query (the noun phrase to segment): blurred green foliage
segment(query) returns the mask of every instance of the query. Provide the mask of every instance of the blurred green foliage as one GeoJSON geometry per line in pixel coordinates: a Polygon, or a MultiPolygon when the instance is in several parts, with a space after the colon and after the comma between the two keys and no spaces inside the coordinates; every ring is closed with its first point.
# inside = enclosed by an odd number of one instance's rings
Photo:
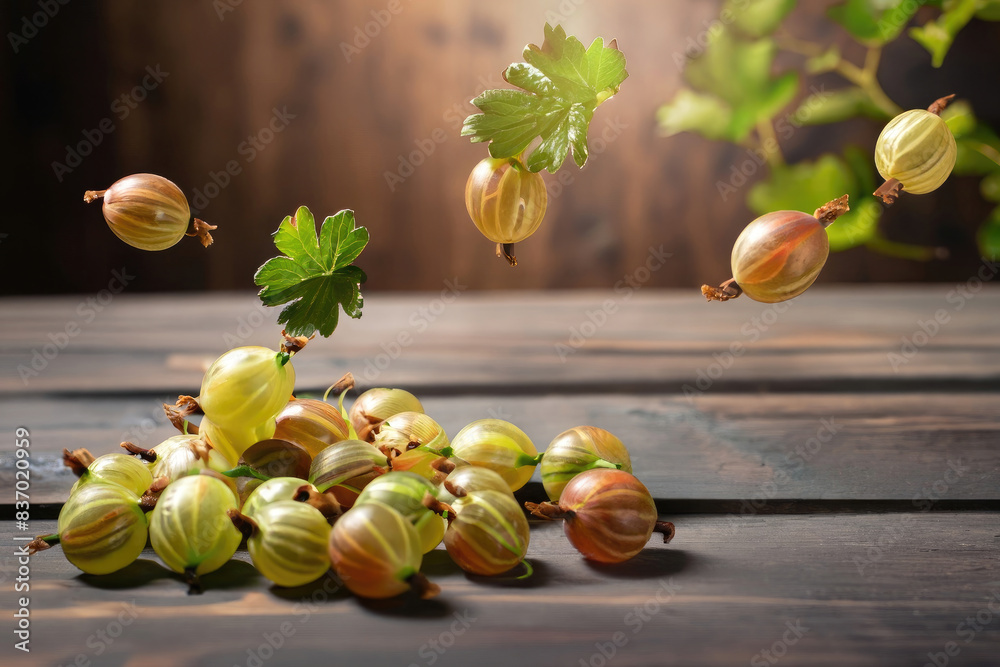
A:
{"type": "MultiPolygon", "coordinates": [[[[1000,21],[1000,0],[848,0],[830,8],[827,15],[867,49],[861,66],[844,58],[838,47],[796,39],[781,26],[797,0],[726,0],[717,19],[689,47],[682,62],[685,87],[657,111],[657,121],[665,136],[691,131],[713,140],[723,140],[747,148],[747,158],[735,162],[727,179],[715,184],[723,200],[735,193],[766,164],[766,175],[746,191],[746,205],[757,214],[786,209],[809,211],[847,192],[853,209],[827,229],[833,251],[864,245],[875,251],[913,259],[929,259],[942,254],[937,249],[890,241],[880,234],[879,221],[886,207],[871,194],[877,185],[871,150],[849,146],[840,154],[827,153],[814,160],[787,164],[779,144],[801,126],[835,123],[860,116],[884,123],[904,110],[883,91],[876,77],[884,45],[906,34],[929,52],[933,67],[940,67],[959,31],[972,19],[1000,21]],[[849,85],[832,91],[813,86],[810,93],[796,109],[786,109],[799,94],[805,76],[836,71],[849,85]],[[781,50],[804,56],[802,71],[773,72],[774,56],[781,50]],[[932,7],[936,17],[919,26],[909,27],[921,5],[932,7]]],[[[982,176],[981,192],[984,199],[998,204],[979,230],[977,238],[982,256],[1000,257],[1000,139],[991,128],[977,120],[968,101],[956,100],[942,114],[956,138],[959,150],[954,174],[982,176]]]]}

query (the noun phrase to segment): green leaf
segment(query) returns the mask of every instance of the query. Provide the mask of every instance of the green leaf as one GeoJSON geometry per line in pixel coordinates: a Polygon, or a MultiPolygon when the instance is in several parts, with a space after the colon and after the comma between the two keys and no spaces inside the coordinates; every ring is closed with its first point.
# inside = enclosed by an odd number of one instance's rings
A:
{"type": "Polygon", "coordinates": [[[957,140],[957,157],[953,173],[957,175],[981,175],[1000,171],[1000,137],[987,125],[979,122],[974,113],[970,104],[964,100],[959,100],[950,104],[943,110],[941,115],[957,140]]]}
{"type": "Polygon", "coordinates": [[[870,194],[874,187],[868,156],[858,149],[849,147],[843,158],[832,154],[824,155],[814,162],[805,162],[774,168],[768,179],[757,183],[750,190],[747,201],[749,207],[758,215],[777,210],[795,210],[811,213],[820,206],[844,194],[849,194],[851,210],[827,228],[831,250],[839,251],[865,244],[875,233],[883,209],[870,194]]]}
{"type": "Polygon", "coordinates": [[[848,0],[829,9],[828,16],[841,25],[856,39],[865,44],[874,46],[887,43],[897,38],[921,4],[927,3],[917,0],[848,0]]]}
{"type": "Polygon", "coordinates": [[[702,94],[686,89],[681,89],[670,103],[661,106],[657,113],[657,120],[662,131],[667,137],[685,131],[695,132],[709,139],[724,139],[738,142],[738,138],[730,136],[729,129],[732,113],[731,109],[716,97],[702,94]]]}
{"type": "Polygon", "coordinates": [[[750,2],[746,0],[727,0],[720,15],[723,21],[729,16],[734,26],[740,31],[752,37],[761,37],[771,34],[779,26],[781,22],[796,5],[796,0],[757,0],[750,2]]]}
{"type": "Polygon", "coordinates": [[[716,97],[728,107],[731,113],[725,136],[736,142],[742,142],[758,123],[772,118],[793,99],[798,90],[798,75],[794,72],[788,72],[776,77],[770,75],[776,48],[772,39],[744,40],[726,28],[712,36],[704,52],[685,66],[684,77],[696,91],[716,97]]]}
{"type": "Polygon", "coordinates": [[[546,23],[543,47],[530,44],[523,51],[525,62],[512,64],[504,72],[504,79],[521,90],[499,89],[487,90],[472,101],[482,113],[471,115],[465,120],[461,136],[469,136],[472,142],[490,142],[490,155],[498,158],[519,156],[537,137],[542,140],[523,163],[534,173],[544,168],[553,173],[559,169],[570,150],[579,167],[585,164],[589,154],[587,132],[596,107],[615,94],[628,75],[624,56],[613,41],[608,47],[599,37],[587,48],[575,37],[567,35],[561,26],[552,27],[546,23]]]}
{"type": "Polygon", "coordinates": [[[973,17],[981,0],[957,0],[945,4],[945,10],[936,20],[928,22],[924,26],[912,28],[909,32],[910,36],[930,53],[932,57],[932,65],[936,68],[941,66],[957,34],[973,17]]]}
{"type": "Polygon", "coordinates": [[[970,104],[964,100],[953,101],[941,112],[941,116],[945,121],[955,138],[958,139],[969,134],[974,131],[977,124],[977,120],[970,104]]]}
{"type": "Polygon", "coordinates": [[[802,125],[816,125],[840,122],[861,115],[880,120],[888,120],[888,116],[872,102],[870,96],[859,88],[853,87],[831,91],[820,90],[804,100],[792,116],[793,120],[802,125]]]}
{"type": "Polygon", "coordinates": [[[258,296],[266,306],[288,304],[280,313],[278,322],[286,325],[287,332],[294,336],[308,336],[318,331],[324,337],[330,336],[338,324],[340,308],[351,318],[360,318],[363,304],[359,286],[367,280],[365,272],[352,264],[370,240],[365,227],[356,227],[353,211],[343,210],[325,219],[317,236],[314,216],[307,207],[301,206],[293,216],[285,217],[274,236],[275,247],[284,255],[267,260],[255,273],[255,283],[262,288],[258,296]]]}

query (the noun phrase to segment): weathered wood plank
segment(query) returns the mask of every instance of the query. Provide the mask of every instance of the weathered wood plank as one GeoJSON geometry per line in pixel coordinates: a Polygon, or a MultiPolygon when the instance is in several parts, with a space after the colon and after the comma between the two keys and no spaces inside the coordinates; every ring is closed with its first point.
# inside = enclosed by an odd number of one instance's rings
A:
{"type": "MultiPolygon", "coordinates": [[[[632,562],[616,567],[593,567],[578,557],[556,524],[533,524],[530,557],[537,571],[530,580],[494,582],[466,578],[441,551],[428,556],[424,570],[444,589],[438,600],[365,603],[344,593],[331,578],[328,585],[292,590],[273,589],[251,569],[242,550],[237,561],[205,579],[205,595],[186,596],[183,585],[160,567],[151,551],[126,572],[104,578],[82,576],[54,549],[31,559],[32,652],[28,661],[4,642],[4,664],[69,664],[80,655],[96,664],[246,664],[256,652],[266,665],[342,664],[493,665],[528,664],[597,665],[617,636],[613,665],[703,665],[770,664],[763,650],[789,665],[842,666],[922,665],[953,642],[959,653],[953,665],[993,667],[1000,649],[1000,525],[995,514],[924,514],[900,515],[761,517],[733,523],[724,517],[677,517],[677,537],[669,547],[652,544],[632,562]],[[281,647],[268,652],[267,635],[281,647]]],[[[10,637],[12,599],[3,597],[3,635],[10,637]]],[[[0,572],[8,581],[14,577],[14,559],[4,553],[0,572]]],[[[0,540],[11,545],[11,523],[4,522],[0,540]]],[[[49,530],[54,523],[34,522],[33,530],[49,530]]]]}
{"type": "MultiPolygon", "coordinates": [[[[1000,290],[992,285],[964,296],[950,285],[923,289],[887,288],[817,289],[784,305],[764,305],[747,300],[708,305],[694,292],[644,290],[625,296],[609,291],[558,293],[457,293],[449,304],[436,295],[397,297],[375,293],[359,321],[347,320],[332,340],[316,340],[296,364],[300,389],[320,389],[351,369],[363,386],[393,384],[449,391],[474,389],[481,392],[608,388],[712,389],[847,386],[863,390],[868,380],[901,389],[917,381],[1000,387],[1000,349],[997,332],[1000,290]],[[933,324],[936,312],[945,324],[933,324]]],[[[80,298],[0,299],[0,392],[196,392],[205,366],[222,351],[237,344],[277,345],[273,311],[262,316],[252,295],[118,296],[89,322],[78,311],[80,298]],[[71,339],[60,333],[72,322],[80,329],[71,339]]]]}
{"type": "MultiPolygon", "coordinates": [[[[752,507],[784,499],[815,500],[898,500],[924,503],[939,499],[1000,500],[1000,413],[996,409],[997,394],[786,394],[740,395],[707,393],[690,399],[669,395],[549,396],[530,398],[505,396],[431,397],[424,400],[426,410],[452,435],[471,420],[493,415],[519,424],[541,450],[561,431],[580,424],[598,425],[618,435],[631,449],[635,471],[657,498],[669,500],[748,499],[752,507]]],[[[0,430],[8,432],[23,424],[32,432],[33,499],[39,503],[62,503],[74,478],[59,462],[62,448],[88,447],[96,454],[114,451],[123,439],[150,447],[176,432],[165,421],[156,398],[91,399],[26,397],[6,400],[0,430]]],[[[0,484],[13,483],[13,461],[9,454],[0,454],[0,484]]]]}

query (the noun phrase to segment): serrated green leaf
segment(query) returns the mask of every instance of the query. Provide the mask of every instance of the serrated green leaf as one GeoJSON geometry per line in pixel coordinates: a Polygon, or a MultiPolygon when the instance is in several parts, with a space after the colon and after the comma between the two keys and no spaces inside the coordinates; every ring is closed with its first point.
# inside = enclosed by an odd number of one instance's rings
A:
{"type": "Polygon", "coordinates": [[[747,0],[727,0],[720,15],[724,21],[728,11],[734,26],[741,32],[753,37],[760,37],[770,34],[779,26],[781,22],[796,5],[796,0],[755,0],[751,2],[747,0]]]}
{"type": "Polygon", "coordinates": [[[870,45],[878,45],[887,43],[897,38],[921,4],[926,3],[916,0],[847,0],[841,4],[832,7],[827,11],[830,18],[840,24],[860,42],[870,45]]]}
{"type": "Polygon", "coordinates": [[[955,0],[946,4],[944,12],[935,20],[929,22],[922,26],[913,28],[909,31],[910,37],[923,46],[932,55],[932,65],[936,68],[941,66],[957,34],[975,15],[980,0],[955,0]]]}
{"type": "Polygon", "coordinates": [[[546,170],[556,172],[570,151],[581,168],[588,158],[587,131],[597,105],[617,93],[627,75],[624,56],[615,46],[605,46],[602,38],[596,38],[587,49],[576,37],[567,36],[562,27],[545,24],[545,40],[541,47],[529,43],[522,54],[526,62],[511,64],[504,73],[504,80],[522,90],[488,90],[472,101],[483,112],[469,116],[463,125],[462,136],[469,136],[472,142],[490,142],[489,153],[496,158],[519,156],[537,137],[542,140],[523,163],[532,171],[546,170]]]}
{"type": "Polygon", "coordinates": [[[258,296],[266,306],[288,304],[279,315],[278,322],[284,324],[288,334],[309,336],[318,331],[324,337],[331,335],[338,324],[340,308],[352,318],[360,317],[363,304],[359,286],[368,278],[361,269],[351,265],[368,243],[369,235],[365,227],[356,227],[353,211],[345,210],[325,219],[317,236],[314,217],[307,207],[298,208],[295,215],[286,217],[275,234],[275,246],[284,255],[267,260],[258,270],[253,280],[262,288],[258,296]]]}
{"type": "Polygon", "coordinates": [[[793,99],[798,89],[798,74],[790,71],[774,78],[771,73],[776,47],[771,39],[747,40],[739,37],[726,28],[717,32],[710,40],[704,52],[685,66],[684,77],[696,91],[719,98],[730,111],[729,123],[723,135],[736,143],[743,141],[758,123],[769,120],[793,99]]]}
{"type": "Polygon", "coordinates": [[[660,107],[657,112],[657,121],[662,132],[667,136],[687,131],[695,132],[709,139],[726,139],[732,141],[739,140],[729,135],[729,128],[732,115],[731,109],[715,96],[700,94],[685,88],[679,91],[671,102],[660,107]]]}
{"type": "Polygon", "coordinates": [[[768,178],[755,184],[750,190],[747,200],[748,206],[758,215],[777,210],[795,210],[811,213],[820,206],[844,194],[849,194],[851,210],[826,229],[832,251],[840,251],[863,244],[875,234],[882,209],[870,195],[870,190],[853,169],[863,161],[866,166],[868,158],[856,149],[852,149],[847,160],[831,154],[824,155],[814,162],[802,162],[773,169],[768,178]]]}

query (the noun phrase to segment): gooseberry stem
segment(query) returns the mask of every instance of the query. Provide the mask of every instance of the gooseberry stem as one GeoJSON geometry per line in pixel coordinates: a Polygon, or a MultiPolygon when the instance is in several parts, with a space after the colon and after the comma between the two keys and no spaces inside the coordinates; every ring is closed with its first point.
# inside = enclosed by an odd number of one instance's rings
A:
{"type": "Polygon", "coordinates": [[[341,397],[341,404],[343,395],[345,392],[355,387],[355,379],[352,373],[348,372],[336,382],[327,389],[323,396],[323,401],[326,402],[330,394],[333,393],[341,397]]]}
{"type": "Polygon", "coordinates": [[[948,104],[955,96],[955,94],[951,94],[935,100],[928,108],[927,111],[940,116],[941,112],[946,108],[948,104]]]}
{"type": "Polygon", "coordinates": [[[540,453],[533,457],[523,453],[522,453],[517,456],[513,466],[515,469],[526,466],[537,466],[541,461],[545,453],[540,453]]]}
{"type": "Polygon", "coordinates": [[[439,500],[428,492],[426,492],[422,500],[422,504],[433,512],[446,518],[450,527],[456,513],[454,509],[449,505],[439,500]]]}
{"type": "Polygon", "coordinates": [[[235,508],[227,509],[227,515],[233,524],[241,533],[245,539],[250,539],[259,529],[258,524],[251,518],[243,514],[235,508]]]}
{"type": "Polygon", "coordinates": [[[731,278],[716,287],[705,284],[701,288],[702,293],[708,301],[726,301],[737,298],[743,293],[742,288],[735,282],[735,278],[731,278]]]}
{"type": "Polygon", "coordinates": [[[831,201],[815,210],[813,216],[826,228],[842,215],[848,212],[850,209],[848,205],[848,195],[846,194],[831,201]]]}
{"type": "Polygon", "coordinates": [[[457,466],[454,462],[443,456],[437,459],[436,459],[429,464],[436,474],[435,477],[440,476],[442,479],[455,470],[457,466]]]}
{"type": "Polygon", "coordinates": [[[302,502],[311,506],[320,511],[323,516],[329,520],[334,520],[344,513],[340,504],[331,494],[318,492],[315,488],[308,484],[304,484],[297,489],[293,498],[295,501],[302,502]]]}
{"type": "Polygon", "coordinates": [[[58,534],[52,534],[48,535],[41,535],[37,536],[30,542],[27,545],[29,555],[33,555],[38,552],[46,550],[59,543],[60,539],[58,534]]]}
{"type": "Polygon", "coordinates": [[[172,407],[164,402],[163,407],[165,414],[172,425],[185,435],[189,434],[193,435],[199,433],[199,427],[187,421],[187,417],[193,414],[204,414],[200,406],[195,398],[187,395],[179,395],[176,403],[172,407]]]}
{"type": "Polygon", "coordinates": [[[430,581],[421,573],[417,572],[404,579],[411,587],[412,590],[422,599],[429,599],[438,595],[441,589],[438,585],[430,581]]]}
{"type": "Polygon", "coordinates": [[[673,523],[664,521],[657,521],[654,525],[653,532],[661,533],[663,536],[663,543],[666,544],[671,541],[675,534],[675,527],[673,523]]]}
{"type": "Polygon", "coordinates": [[[194,568],[186,568],[183,574],[184,581],[188,586],[188,595],[201,594],[204,592],[199,578],[194,568]]]}
{"type": "Polygon", "coordinates": [[[290,336],[284,328],[281,333],[283,340],[279,354],[282,358],[281,365],[284,366],[290,359],[293,356],[307,345],[308,341],[315,337],[315,333],[311,336],[307,337],[303,336],[290,336]]]}
{"type": "Polygon", "coordinates": [[[560,507],[558,502],[551,502],[547,501],[542,503],[525,502],[525,508],[534,516],[547,520],[557,520],[569,517],[575,513],[571,510],[566,510],[560,507]]]}
{"type": "Polygon", "coordinates": [[[96,459],[86,448],[81,448],[71,452],[67,449],[63,449],[63,464],[72,470],[76,477],[82,477],[88,470],[89,465],[96,459]]]}
{"type": "MultiPolygon", "coordinates": [[[[211,225],[204,221],[194,217],[191,227],[191,231],[184,233],[189,237],[198,237],[204,248],[209,246],[215,241],[209,231],[217,229],[217,225],[211,225]]],[[[85,199],[86,202],[86,194],[85,199]]]]}
{"type": "Polygon", "coordinates": [[[894,203],[903,187],[900,181],[895,178],[890,178],[883,183],[877,190],[873,192],[873,195],[880,198],[886,205],[890,205],[894,203]]]}
{"type": "Polygon", "coordinates": [[[504,257],[512,268],[517,266],[517,260],[513,253],[514,243],[498,243],[496,253],[497,257],[504,257]]]}
{"type": "Polygon", "coordinates": [[[120,442],[120,446],[130,454],[137,456],[144,461],[148,463],[154,463],[157,459],[157,455],[155,451],[143,448],[128,441],[120,442]]]}
{"type": "Polygon", "coordinates": [[[139,500],[140,508],[146,513],[152,511],[155,507],[162,492],[170,484],[170,478],[165,475],[156,478],[151,485],[143,494],[139,500]]]}
{"type": "Polygon", "coordinates": [[[96,199],[102,198],[108,190],[98,190],[96,191],[86,191],[84,195],[84,203],[92,203],[96,199]]]}

